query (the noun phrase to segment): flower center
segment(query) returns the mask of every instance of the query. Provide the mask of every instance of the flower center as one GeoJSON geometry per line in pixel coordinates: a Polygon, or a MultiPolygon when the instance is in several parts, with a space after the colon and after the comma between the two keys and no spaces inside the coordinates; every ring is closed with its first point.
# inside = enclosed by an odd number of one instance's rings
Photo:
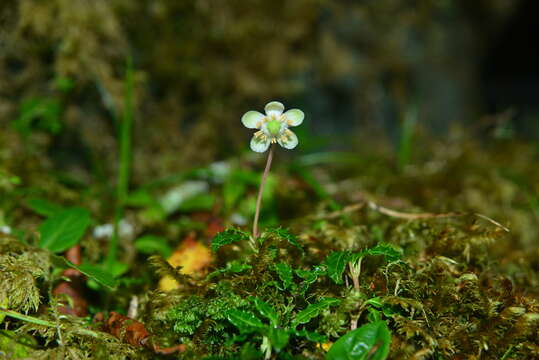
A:
{"type": "Polygon", "coordinates": [[[273,119],[274,120],[270,120],[267,124],[267,129],[270,134],[275,137],[276,137],[280,134],[281,128],[281,123],[279,120],[273,119]]]}

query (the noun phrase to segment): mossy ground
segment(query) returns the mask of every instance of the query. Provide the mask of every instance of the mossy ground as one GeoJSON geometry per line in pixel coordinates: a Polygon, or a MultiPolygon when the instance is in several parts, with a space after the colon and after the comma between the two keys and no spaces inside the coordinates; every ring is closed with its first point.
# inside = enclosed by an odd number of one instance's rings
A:
{"type": "MultiPolygon", "coordinates": [[[[212,264],[186,275],[166,263],[162,258],[189,236],[210,249],[215,231],[225,227],[248,229],[261,165],[251,155],[190,171],[155,182],[133,186],[124,218],[134,227],[121,238],[120,260],[126,267],[113,291],[90,281],[82,294],[90,302],[89,315],[82,318],[61,314],[51,289],[61,280],[61,273],[47,251],[36,247],[41,218],[28,200],[39,198],[63,205],[77,205],[91,209],[96,223],[112,222],[109,188],[75,183],[47,172],[46,158],[27,153],[15,159],[17,146],[3,147],[1,221],[11,227],[11,234],[0,233],[0,307],[45,321],[45,325],[8,316],[2,318],[0,353],[6,358],[66,359],[167,358],[140,346],[134,346],[103,331],[92,319],[96,313],[114,311],[125,314],[137,304],[131,315],[146,326],[153,342],[164,348],[185,343],[185,351],[167,357],[191,359],[210,358],[260,358],[266,336],[275,343],[267,355],[273,358],[324,359],[326,346],[356,326],[378,317],[387,321],[392,335],[390,359],[533,359],[539,357],[539,279],[538,275],[539,189],[538,151],[535,145],[506,140],[472,141],[461,135],[443,143],[426,138],[418,145],[412,162],[399,167],[391,151],[366,141],[356,153],[320,153],[278,162],[270,181],[262,215],[264,232],[261,241],[252,242],[246,232],[235,230],[219,235],[220,247],[214,244],[212,264]],[[333,279],[327,270],[327,256],[333,251],[357,251],[370,249],[383,242],[402,255],[398,261],[375,255],[364,258],[356,285],[346,269],[344,277],[333,279]],[[234,310],[259,314],[263,302],[271,307],[282,333],[266,335],[261,330],[244,335],[227,315],[234,310]],[[149,234],[166,240],[153,250],[138,248],[136,239],[149,234]],[[166,275],[176,278],[180,288],[166,292],[157,289],[157,279],[166,275]],[[196,194],[170,206],[173,194],[188,188],[196,194]],[[299,321],[296,317],[311,304],[320,304],[313,315],[299,321]],[[278,336],[286,337],[286,346],[278,350],[278,336]]],[[[107,254],[108,240],[88,231],[81,242],[85,262],[101,263],[107,254]]]]}

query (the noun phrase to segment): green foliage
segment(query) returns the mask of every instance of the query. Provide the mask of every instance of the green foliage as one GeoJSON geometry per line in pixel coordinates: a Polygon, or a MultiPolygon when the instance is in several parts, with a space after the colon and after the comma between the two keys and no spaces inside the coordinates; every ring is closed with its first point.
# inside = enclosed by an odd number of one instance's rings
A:
{"type": "Polygon", "coordinates": [[[38,130],[46,131],[52,134],[58,134],[62,128],[61,116],[62,110],[62,106],[59,100],[55,98],[32,98],[24,101],[21,105],[19,115],[12,123],[13,127],[23,135],[26,136],[30,135],[33,131],[38,130]]]}
{"type": "Polygon", "coordinates": [[[77,244],[84,234],[91,221],[90,213],[86,209],[80,208],[70,208],[56,213],[42,223],[39,228],[40,235],[39,246],[52,252],[62,252],[77,244]]]}
{"type": "Polygon", "coordinates": [[[391,334],[384,320],[372,323],[367,324],[344,335],[333,344],[326,356],[326,360],[368,360],[372,359],[379,360],[384,360],[388,357],[391,341],[391,334]]]}
{"type": "Polygon", "coordinates": [[[167,258],[171,255],[173,250],[168,243],[167,239],[163,237],[154,235],[146,235],[137,239],[134,243],[135,249],[140,252],[146,254],[152,254],[159,253],[162,257],[167,258]]]}
{"type": "Polygon", "coordinates": [[[283,289],[287,289],[293,285],[293,271],[291,267],[287,264],[282,262],[280,263],[275,264],[275,270],[277,273],[283,285],[283,289]]]}
{"type": "Polygon", "coordinates": [[[279,352],[288,344],[290,336],[289,332],[285,330],[280,328],[273,327],[268,329],[267,335],[270,342],[277,352],[279,352]]]}
{"type": "Polygon", "coordinates": [[[43,216],[47,217],[51,217],[65,209],[61,206],[44,199],[36,198],[32,198],[27,201],[28,207],[37,213],[43,216]]]}
{"type": "Polygon", "coordinates": [[[217,286],[215,296],[210,298],[203,298],[199,296],[190,296],[183,299],[173,306],[167,313],[167,320],[172,323],[174,331],[183,336],[193,335],[198,330],[202,327],[205,322],[208,325],[205,331],[209,336],[208,342],[216,342],[221,343],[226,340],[223,333],[228,327],[227,315],[232,311],[244,311],[239,309],[249,306],[249,301],[240,297],[233,292],[225,282],[217,286]]]}
{"type": "Polygon", "coordinates": [[[304,250],[297,237],[293,234],[289,232],[289,230],[282,228],[273,228],[271,229],[265,230],[267,234],[276,236],[277,237],[282,240],[284,240],[298,249],[299,249],[303,254],[304,250]]]}
{"type": "Polygon", "coordinates": [[[10,359],[29,358],[32,348],[36,346],[36,342],[33,338],[27,337],[21,339],[17,339],[17,335],[15,332],[7,330],[0,330],[0,354],[4,355],[6,359],[10,359]]]}
{"type": "Polygon", "coordinates": [[[250,297],[250,299],[253,303],[255,307],[261,315],[268,319],[273,327],[277,327],[279,324],[279,316],[277,312],[267,303],[257,297],[250,297]]]}
{"type": "Polygon", "coordinates": [[[338,305],[340,302],[340,300],[335,298],[323,298],[318,302],[313,304],[309,304],[305,309],[297,313],[294,319],[290,325],[294,328],[301,324],[306,324],[312,319],[317,316],[323,311],[330,307],[338,305]]]}
{"type": "Polygon", "coordinates": [[[114,275],[97,265],[88,264],[76,265],[72,263],[63,257],[52,254],[50,254],[51,263],[58,268],[73,268],[78,270],[87,276],[92,280],[96,281],[100,284],[109,288],[113,288],[116,286],[116,282],[114,278],[114,275]]]}
{"type": "Polygon", "coordinates": [[[373,256],[385,256],[386,261],[390,262],[394,262],[400,260],[403,254],[393,246],[389,244],[381,243],[372,248],[365,250],[365,254],[373,256]]]}
{"type": "Polygon", "coordinates": [[[212,240],[211,248],[214,253],[223,246],[240,241],[246,240],[250,237],[246,232],[236,229],[228,229],[224,231],[217,234],[212,240]]]}
{"type": "Polygon", "coordinates": [[[38,285],[43,279],[49,275],[48,268],[49,264],[46,257],[37,253],[28,252],[20,254],[13,254],[5,253],[0,256],[0,308],[10,309],[27,313],[31,311],[36,311],[41,303],[40,289],[38,285]]]}
{"type": "Polygon", "coordinates": [[[222,274],[236,274],[244,272],[244,271],[252,269],[252,266],[250,265],[237,260],[233,260],[233,261],[227,263],[226,267],[224,268],[219,269],[209,274],[208,275],[208,280],[213,278],[222,274]]]}
{"type": "Polygon", "coordinates": [[[227,313],[227,318],[235,327],[239,329],[240,333],[247,333],[245,334],[251,333],[259,329],[263,329],[265,326],[252,312],[242,311],[234,309],[227,313]]]}
{"type": "Polygon", "coordinates": [[[325,265],[327,266],[327,273],[330,278],[337,284],[343,284],[342,276],[345,270],[345,268],[349,260],[349,253],[346,251],[336,251],[331,253],[327,257],[325,261],[325,265]]]}
{"type": "Polygon", "coordinates": [[[327,275],[337,284],[343,284],[342,276],[348,263],[359,263],[366,255],[375,256],[384,256],[388,262],[392,262],[400,260],[402,255],[395,247],[388,244],[381,243],[371,248],[359,252],[341,251],[334,251],[327,256],[324,263],[327,268],[327,275]]]}

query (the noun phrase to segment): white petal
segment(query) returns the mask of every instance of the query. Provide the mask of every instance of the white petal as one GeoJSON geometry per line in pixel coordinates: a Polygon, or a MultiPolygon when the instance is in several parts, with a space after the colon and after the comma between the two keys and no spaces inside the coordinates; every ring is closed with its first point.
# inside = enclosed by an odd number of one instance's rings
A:
{"type": "Polygon", "coordinates": [[[298,144],[298,138],[292,131],[288,130],[287,130],[283,136],[278,139],[278,143],[283,147],[287,149],[294,149],[298,144]]]}
{"type": "Polygon", "coordinates": [[[256,129],[260,127],[256,126],[260,123],[265,116],[261,113],[256,111],[248,111],[242,116],[241,120],[244,126],[251,129],[256,129]]]}
{"type": "Polygon", "coordinates": [[[298,109],[290,109],[284,113],[284,115],[286,119],[289,126],[296,126],[300,125],[303,122],[304,118],[304,112],[298,109]]]}
{"type": "Polygon", "coordinates": [[[252,150],[259,153],[263,153],[264,152],[269,148],[271,141],[269,137],[255,136],[254,135],[250,143],[250,146],[252,150]]]}
{"type": "Polygon", "coordinates": [[[273,101],[265,105],[265,111],[268,116],[270,115],[274,115],[277,116],[281,115],[284,110],[284,106],[282,103],[275,101],[273,101]]]}

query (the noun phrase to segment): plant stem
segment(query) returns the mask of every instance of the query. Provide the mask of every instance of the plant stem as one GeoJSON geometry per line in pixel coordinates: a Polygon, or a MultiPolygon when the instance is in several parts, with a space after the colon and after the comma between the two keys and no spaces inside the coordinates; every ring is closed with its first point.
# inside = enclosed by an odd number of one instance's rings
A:
{"type": "MultiPolygon", "coordinates": [[[[45,320],[30,316],[26,315],[10,310],[0,308],[0,313],[7,316],[23,321],[35,324],[49,327],[54,328],[58,328],[62,325],[59,323],[57,324],[50,321],[45,320]]],[[[99,334],[94,331],[82,328],[73,329],[74,332],[81,335],[91,336],[99,339],[99,334]]]]}
{"type": "Polygon", "coordinates": [[[263,193],[265,185],[271,166],[273,157],[274,149],[273,143],[270,148],[265,169],[262,177],[259,189],[258,198],[257,198],[255,215],[253,225],[253,238],[255,241],[258,237],[258,224],[263,193]]]}
{"type": "Polygon", "coordinates": [[[359,277],[361,273],[361,264],[362,258],[360,258],[355,265],[352,261],[348,263],[349,266],[350,276],[352,279],[354,288],[356,291],[360,291],[360,288],[359,277]]]}
{"type": "Polygon", "coordinates": [[[127,62],[127,68],[124,83],[125,91],[124,106],[120,128],[120,156],[119,173],[117,187],[117,202],[114,223],[114,230],[109,249],[106,263],[110,270],[111,265],[115,262],[117,257],[119,244],[119,224],[123,216],[124,212],[125,203],[128,193],[131,153],[131,131],[134,115],[134,106],[133,102],[134,94],[134,81],[132,61],[130,57],[127,62]]]}

